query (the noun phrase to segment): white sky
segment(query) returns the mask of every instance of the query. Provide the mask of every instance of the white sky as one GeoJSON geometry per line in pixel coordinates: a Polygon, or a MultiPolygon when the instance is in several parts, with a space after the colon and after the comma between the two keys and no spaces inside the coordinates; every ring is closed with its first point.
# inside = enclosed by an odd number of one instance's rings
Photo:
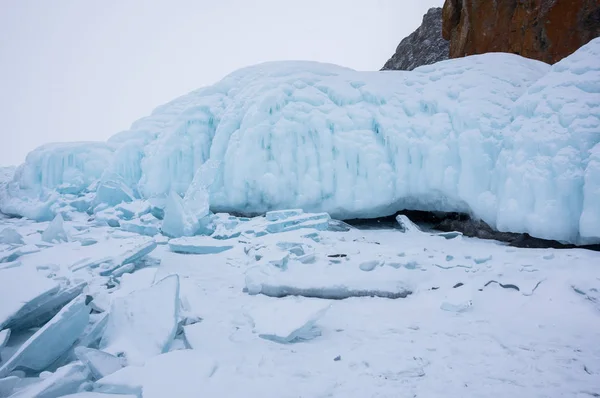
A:
{"type": "Polygon", "coordinates": [[[240,67],[272,60],[313,60],[338,64],[360,70],[378,70],[393,53],[400,40],[416,29],[428,8],[442,5],[444,0],[30,0],[0,0],[0,165],[20,164],[30,150],[46,142],[105,140],[113,134],[128,128],[133,121],[148,114],[157,106],[199,87],[211,84],[240,67]]]}

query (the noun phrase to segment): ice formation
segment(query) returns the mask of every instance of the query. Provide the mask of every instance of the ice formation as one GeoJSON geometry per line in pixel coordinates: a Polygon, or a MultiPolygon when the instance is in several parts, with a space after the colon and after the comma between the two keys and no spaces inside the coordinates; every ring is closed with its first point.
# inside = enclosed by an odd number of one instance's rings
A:
{"type": "Polygon", "coordinates": [[[11,181],[0,188],[0,211],[47,221],[63,210],[98,212],[102,207],[147,198],[158,217],[167,204],[163,232],[176,236],[195,234],[208,202],[212,210],[252,213],[289,208],[328,213],[337,218],[363,218],[388,215],[402,209],[469,212],[501,231],[526,232],[537,237],[580,243],[600,242],[600,42],[598,38],[553,66],[513,55],[495,53],[450,60],[404,72],[359,72],[331,65],[308,62],[267,63],[239,70],[212,86],[196,90],[156,109],[151,115],[134,123],[129,131],[119,133],[104,143],[50,144],[32,151],[11,181]],[[197,207],[186,206],[186,196],[197,198],[197,207]]]}

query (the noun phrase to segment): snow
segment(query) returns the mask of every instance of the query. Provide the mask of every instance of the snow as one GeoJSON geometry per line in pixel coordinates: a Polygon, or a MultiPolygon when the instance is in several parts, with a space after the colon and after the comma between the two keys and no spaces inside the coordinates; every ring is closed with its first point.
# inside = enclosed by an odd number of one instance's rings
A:
{"type": "MultiPolygon", "coordinates": [[[[170,239],[203,242],[200,247],[231,246],[227,251],[197,255],[175,253],[168,245],[155,246],[156,239],[97,224],[92,217],[65,217],[64,228],[74,232],[73,241],[47,244],[40,238],[49,223],[10,218],[0,220],[0,228],[12,228],[39,252],[21,255],[9,268],[0,270],[0,312],[13,315],[8,342],[1,352],[0,388],[22,396],[77,394],[84,397],[110,393],[150,396],[258,396],[262,397],[447,396],[531,396],[586,396],[597,391],[597,377],[600,373],[600,306],[598,268],[600,253],[581,249],[520,249],[458,235],[449,240],[417,224],[412,234],[393,227],[365,228],[302,229],[265,233],[270,224],[315,214],[295,211],[273,222],[264,217],[243,218],[225,214],[210,215],[216,231],[239,235],[225,240],[204,236],[170,239]],[[44,368],[32,369],[19,365],[27,357],[41,365],[50,362],[47,354],[58,358],[44,368]],[[10,304],[20,290],[32,288],[19,305],[10,304]],[[96,244],[81,246],[84,240],[95,240],[96,244]],[[38,282],[48,286],[44,289],[34,288],[38,282]],[[127,273],[115,271],[129,266],[127,273]]],[[[131,207],[147,208],[140,201],[131,207]]]]}
{"type": "Polygon", "coordinates": [[[179,307],[179,276],[173,275],[165,278],[149,288],[133,292],[127,296],[115,298],[112,302],[108,323],[100,344],[100,349],[114,355],[124,355],[129,364],[142,364],[148,359],[168,350],[174,338],[177,327],[179,307]]]}
{"type": "Polygon", "coordinates": [[[252,214],[287,208],[329,213],[335,218],[364,218],[388,215],[402,209],[469,212],[499,230],[528,233],[537,237],[576,243],[600,242],[600,165],[598,67],[600,39],[595,39],[553,67],[512,54],[493,53],[445,61],[406,72],[359,72],[332,65],[309,62],[281,62],[261,64],[236,71],[214,85],[197,90],[160,107],[105,143],[48,144],[30,153],[11,180],[0,187],[0,211],[39,220],[51,220],[56,213],[80,209],[87,203],[115,206],[120,202],[149,201],[156,216],[165,210],[163,232],[174,237],[193,235],[208,227],[200,222],[211,210],[252,214]]]}

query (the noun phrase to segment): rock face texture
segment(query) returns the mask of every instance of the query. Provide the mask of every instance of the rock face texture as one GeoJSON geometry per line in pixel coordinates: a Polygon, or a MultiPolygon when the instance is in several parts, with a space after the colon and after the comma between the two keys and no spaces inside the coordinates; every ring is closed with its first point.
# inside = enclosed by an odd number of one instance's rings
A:
{"type": "Polygon", "coordinates": [[[559,61],[596,37],[600,36],[600,0],[445,0],[442,19],[443,23],[442,32],[444,38],[450,41],[450,57],[454,58],[490,52],[504,52],[513,53],[552,64],[559,61]]]}
{"type": "Polygon", "coordinates": [[[401,41],[396,50],[395,54],[389,59],[381,70],[412,70],[419,66],[432,64],[449,58],[449,42],[442,37],[442,8],[437,8],[431,8],[424,17],[422,24],[416,31],[401,41]]]}

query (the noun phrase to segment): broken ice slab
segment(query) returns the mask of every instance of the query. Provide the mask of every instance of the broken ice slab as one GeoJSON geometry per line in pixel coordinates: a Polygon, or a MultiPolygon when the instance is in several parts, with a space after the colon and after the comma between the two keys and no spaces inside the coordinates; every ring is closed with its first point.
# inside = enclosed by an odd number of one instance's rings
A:
{"type": "Polygon", "coordinates": [[[69,349],[81,335],[88,323],[90,312],[89,308],[86,304],[86,299],[85,295],[80,295],[68,304],[48,322],[28,339],[0,368],[0,378],[8,375],[13,369],[24,368],[36,371],[44,370],[69,349]]]}
{"type": "Polygon", "coordinates": [[[154,237],[154,238],[158,246],[159,245],[166,245],[169,241],[170,239],[167,237],[163,235],[158,235],[154,237]]]}
{"type": "Polygon", "coordinates": [[[461,237],[464,235],[460,232],[455,231],[452,231],[448,232],[443,232],[435,233],[432,235],[442,237],[448,240],[453,239],[460,237],[461,237]]]}
{"type": "Polygon", "coordinates": [[[204,393],[207,381],[217,370],[218,366],[216,362],[200,350],[176,350],[148,359],[143,366],[129,366],[97,381],[94,388],[96,391],[114,394],[133,394],[137,396],[142,396],[142,390],[144,398],[163,398],[167,397],[188,398],[196,398],[202,396],[212,396],[204,393]]]}
{"type": "MultiPolygon", "coordinates": [[[[404,233],[423,233],[423,231],[405,215],[397,215],[396,220],[399,225],[399,230],[404,233]]],[[[444,238],[448,240],[457,238],[462,236],[463,234],[459,232],[453,231],[448,232],[440,232],[430,233],[431,236],[439,236],[444,238]]]]}
{"type": "Polygon", "coordinates": [[[19,267],[23,264],[22,263],[20,260],[15,260],[15,261],[0,263],[0,270],[19,267]]]}
{"type": "Polygon", "coordinates": [[[380,260],[370,260],[372,261],[367,261],[360,264],[359,267],[362,271],[364,271],[368,272],[372,271],[379,266],[383,266],[384,262],[380,260]]]}
{"type": "Polygon", "coordinates": [[[104,283],[98,284],[93,283],[88,290],[88,292],[94,299],[91,304],[93,309],[100,312],[107,311],[110,309],[111,302],[116,298],[126,296],[135,291],[149,288],[153,285],[157,271],[157,268],[151,267],[140,269],[132,273],[127,273],[122,276],[120,280],[119,288],[109,293],[104,283]]]}
{"type": "Polygon", "coordinates": [[[107,225],[111,227],[119,227],[121,219],[120,218],[121,213],[112,208],[108,208],[110,209],[106,209],[95,211],[94,217],[96,225],[101,226],[107,225]]]}
{"type": "Polygon", "coordinates": [[[76,362],[61,367],[38,382],[30,386],[24,388],[11,395],[11,398],[28,398],[32,397],[39,398],[50,398],[61,397],[67,394],[71,394],[77,392],[79,388],[89,377],[89,371],[85,365],[76,362]]]}
{"type": "Polygon", "coordinates": [[[0,397],[9,397],[20,380],[20,378],[16,376],[9,376],[4,378],[0,378],[0,397]]]}
{"type": "Polygon", "coordinates": [[[158,225],[144,224],[141,220],[137,219],[136,220],[126,221],[120,221],[120,228],[125,231],[135,233],[140,235],[153,236],[158,235],[160,232],[158,225]]]}
{"type": "Polygon", "coordinates": [[[406,216],[404,215],[397,215],[396,218],[397,223],[398,221],[399,227],[400,225],[399,230],[404,233],[422,233],[421,229],[406,216]]]}
{"type": "Polygon", "coordinates": [[[70,240],[70,236],[65,229],[64,220],[61,214],[59,212],[54,218],[48,226],[41,236],[42,241],[50,243],[54,243],[67,242],[70,240]]]}
{"type": "Polygon", "coordinates": [[[96,190],[96,195],[94,199],[94,205],[102,204],[106,204],[110,206],[114,206],[124,202],[132,202],[135,198],[135,194],[120,175],[112,172],[105,172],[96,190]]]}
{"type": "Polygon", "coordinates": [[[98,346],[103,333],[106,327],[108,319],[108,312],[105,312],[101,314],[90,314],[90,320],[88,324],[82,333],[77,345],[82,347],[95,348],[98,346]]]}
{"type": "Polygon", "coordinates": [[[138,241],[130,248],[121,252],[109,261],[101,265],[100,266],[100,275],[104,276],[112,274],[116,270],[121,267],[128,264],[133,263],[153,251],[157,246],[156,242],[150,238],[144,237],[144,239],[138,241]]]}
{"type": "Polygon", "coordinates": [[[83,347],[75,347],[75,355],[81,362],[89,368],[92,376],[96,380],[109,375],[126,366],[127,364],[124,358],[117,357],[105,352],[99,350],[83,347]]]}
{"type": "Polygon", "coordinates": [[[0,263],[8,262],[12,262],[25,255],[40,252],[40,248],[34,245],[24,245],[16,248],[2,251],[0,251],[0,263]]]}
{"type": "Polygon", "coordinates": [[[289,266],[285,273],[272,266],[259,266],[252,268],[247,271],[245,280],[247,292],[252,295],[261,294],[272,297],[300,296],[327,299],[344,299],[352,297],[380,297],[394,299],[407,297],[412,291],[407,282],[399,279],[399,274],[391,267],[381,267],[374,271],[366,273],[356,267],[351,267],[341,264],[317,264],[294,264],[289,266]]]}
{"type": "Polygon", "coordinates": [[[267,212],[265,216],[266,220],[272,222],[286,219],[291,217],[295,217],[303,214],[304,213],[302,209],[289,209],[285,210],[280,210],[267,212]]]}
{"type": "Polygon", "coordinates": [[[316,260],[316,256],[314,252],[312,253],[308,253],[304,255],[296,257],[294,260],[304,264],[311,264],[315,262],[316,260]]]}
{"type": "Polygon", "coordinates": [[[84,246],[90,246],[97,243],[98,242],[97,239],[86,237],[87,238],[77,239],[83,247],[84,246]]]}
{"type": "Polygon", "coordinates": [[[329,221],[329,225],[328,229],[329,231],[338,232],[347,232],[355,228],[349,224],[343,221],[339,220],[332,219],[329,221]]]}
{"type": "Polygon", "coordinates": [[[24,244],[23,236],[14,229],[9,227],[8,227],[0,231],[0,243],[3,244],[16,245],[20,245],[24,244]]]}
{"type": "Polygon", "coordinates": [[[233,245],[229,242],[212,238],[207,236],[197,236],[193,237],[185,237],[172,239],[168,242],[171,251],[178,253],[189,254],[214,254],[229,250],[233,248],[233,245]]]}
{"type": "Polygon", "coordinates": [[[309,214],[303,214],[287,217],[267,224],[266,230],[270,233],[280,233],[305,228],[310,228],[323,231],[327,230],[329,226],[329,222],[331,218],[328,213],[316,213],[312,214],[308,213],[309,214]]]}
{"type": "Polygon", "coordinates": [[[290,242],[279,242],[275,245],[282,250],[285,250],[297,256],[301,256],[305,254],[305,252],[304,247],[302,243],[290,242]]]}
{"type": "Polygon", "coordinates": [[[107,325],[100,343],[100,349],[114,355],[124,354],[129,364],[141,364],[149,358],[168,351],[176,333],[180,307],[179,294],[179,279],[177,275],[170,275],[149,288],[136,291],[124,297],[115,298],[112,302],[107,325]]]}
{"type": "Polygon", "coordinates": [[[265,254],[260,260],[272,266],[274,266],[282,270],[286,270],[288,262],[290,257],[289,253],[285,252],[280,252],[270,251],[265,254]]]}
{"type": "Polygon", "coordinates": [[[59,287],[58,283],[41,275],[34,268],[22,266],[0,270],[0,330],[8,326],[6,325],[19,325],[19,319],[23,317],[45,302],[55,293],[59,291],[59,287]]]}
{"type": "Polygon", "coordinates": [[[209,234],[213,232],[209,227],[210,221],[208,203],[195,203],[182,199],[176,192],[171,192],[168,197],[161,229],[164,235],[175,238],[185,236],[193,236],[197,234],[209,234]]]}
{"type": "Polygon", "coordinates": [[[314,324],[321,318],[330,307],[330,303],[322,300],[310,299],[287,298],[278,300],[258,306],[249,311],[248,314],[254,323],[253,332],[257,334],[262,338],[284,344],[310,340],[320,335],[320,331],[314,324]]]}
{"type": "Polygon", "coordinates": [[[140,200],[136,200],[128,203],[124,202],[116,206],[115,210],[120,211],[124,219],[129,220],[133,218],[138,218],[151,212],[151,208],[150,204],[146,201],[140,200]]]}
{"type": "Polygon", "coordinates": [[[6,325],[14,330],[13,331],[29,329],[35,327],[40,327],[57,314],[61,308],[80,294],[86,286],[85,281],[77,284],[72,284],[48,296],[44,296],[44,300],[26,304],[17,316],[16,316],[6,325]]]}

